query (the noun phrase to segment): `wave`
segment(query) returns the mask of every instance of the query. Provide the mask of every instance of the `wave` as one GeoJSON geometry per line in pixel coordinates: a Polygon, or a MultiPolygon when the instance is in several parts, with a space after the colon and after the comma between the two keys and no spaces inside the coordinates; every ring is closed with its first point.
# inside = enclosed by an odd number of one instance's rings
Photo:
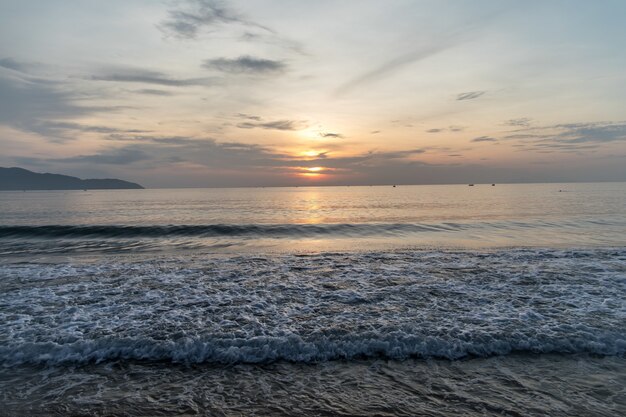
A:
{"type": "Polygon", "coordinates": [[[179,256],[140,260],[106,258],[101,262],[23,262],[0,265],[0,363],[9,366],[23,364],[78,364],[125,360],[166,361],[178,363],[266,363],[275,361],[310,362],[372,358],[403,359],[412,357],[455,359],[509,354],[513,352],[615,355],[626,355],[626,299],[626,248],[573,250],[539,249],[512,249],[489,251],[441,251],[347,252],[294,255],[179,256]]]}
{"type": "Polygon", "coordinates": [[[262,237],[311,237],[329,235],[352,237],[377,235],[394,236],[424,232],[451,232],[476,229],[495,230],[518,230],[538,228],[565,228],[572,229],[601,224],[607,226],[620,226],[624,223],[605,220],[599,223],[596,219],[592,221],[578,220],[574,222],[552,221],[505,221],[481,222],[397,223],[283,224],[218,224],[196,225],[41,225],[37,226],[7,225],[0,226],[0,239],[38,238],[42,239],[63,238],[156,238],[179,237],[243,237],[247,236],[262,237]]]}
{"type": "Polygon", "coordinates": [[[468,226],[462,224],[452,223],[443,223],[439,224],[282,224],[267,224],[231,225],[225,224],[203,225],[130,226],[126,225],[97,225],[83,226],[61,225],[29,226],[0,226],[0,238],[130,238],[195,237],[244,236],[268,236],[266,237],[337,235],[354,236],[380,234],[394,234],[424,232],[460,230],[468,226]]]}
{"type": "Polygon", "coordinates": [[[371,358],[401,360],[411,358],[431,358],[455,360],[470,357],[483,357],[498,356],[514,353],[558,353],[562,354],[585,353],[601,355],[618,356],[626,354],[626,338],[618,332],[609,332],[597,335],[586,334],[556,337],[541,336],[536,338],[512,337],[495,337],[487,335],[476,335],[476,339],[458,338],[426,337],[397,332],[383,335],[373,333],[357,335],[339,339],[325,338],[306,340],[297,335],[278,337],[228,338],[185,338],[179,341],[161,341],[150,339],[119,339],[111,338],[62,344],[50,342],[42,343],[26,343],[11,347],[0,347],[0,362],[5,366],[24,365],[57,365],[99,363],[118,360],[159,361],[188,364],[210,363],[229,364],[255,364],[282,361],[304,363],[371,358]]]}

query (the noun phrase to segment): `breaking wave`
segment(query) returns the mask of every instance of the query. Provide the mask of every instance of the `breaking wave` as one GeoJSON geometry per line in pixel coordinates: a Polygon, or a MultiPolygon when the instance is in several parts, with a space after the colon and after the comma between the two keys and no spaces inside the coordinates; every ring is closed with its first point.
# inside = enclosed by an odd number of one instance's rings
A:
{"type": "Polygon", "coordinates": [[[264,363],[276,361],[311,362],[379,357],[388,359],[485,357],[516,352],[621,355],[626,354],[626,251],[622,249],[558,250],[511,249],[492,251],[423,251],[215,257],[191,256],[139,261],[112,261],[88,264],[48,264],[26,263],[0,265],[0,363],[10,367],[17,364],[80,364],[122,360],[165,361],[179,363],[264,363]]]}
{"type": "Polygon", "coordinates": [[[369,333],[336,339],[330,338],[306,340],[296,335],[281,337],[254,337],[247,339],[201,339],[185,338],[179,341],[161,341],[141,339],[121,339],[109,338],[93,341],[82,341],[64,344],[52,343],[25,343],[16,348],[0,348],[0,361],[5,365],[27,364],[48,365],[95,363],[118,360],[162,361],[187,364],[202,363],[236,364],[241,363],[265,363],[283,360],[308,363],[343,359],[382,358],[388,359],[431,358],[458,359],[466,357],[485,357],[523,352],[536,353],[587,353],[603,355],[623,355],[626,351],[626,338],[617,332],[602,334],[581,331],[580,334],[555,336],[541,335],[531,337],[521,334],[508,337],[487,334],[465,335],[456,339],[431,336],[420,336],[399,332],[385,334],[369,333]]]}

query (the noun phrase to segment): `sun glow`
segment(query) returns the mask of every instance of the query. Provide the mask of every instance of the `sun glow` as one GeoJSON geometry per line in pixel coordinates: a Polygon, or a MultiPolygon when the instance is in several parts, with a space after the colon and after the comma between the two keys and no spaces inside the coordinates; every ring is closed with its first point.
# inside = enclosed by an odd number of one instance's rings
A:
{"type": "Polygon", "coordinates": [[[298,168],[298,175],[302,177],[313,178],[318,178],[326,176],[327,175],[323,172],[328,170],[327,169],[327,168],[319,166],[315,166],[317,167],[302,167],[298,168]]]}

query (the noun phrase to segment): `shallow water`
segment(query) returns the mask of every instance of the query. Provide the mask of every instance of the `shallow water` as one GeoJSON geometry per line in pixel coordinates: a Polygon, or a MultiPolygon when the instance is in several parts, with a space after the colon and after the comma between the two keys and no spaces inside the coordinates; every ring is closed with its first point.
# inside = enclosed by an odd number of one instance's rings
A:
{"type": "Polygon", "coordinates": [[[113,416],[204,415],[227,416],[255,415],[366,416],[439,416],[462,415],[535,416],[621,416],[626,408],[626,375],[624,358],[581,355],[516,355],[455,361],[439,360],[415,360],[393,361],[379,359],[323,362],[314,364],[280,362],[266,365],[203,365],[185,366],[154,363],[120,362],[80,367],[18,368],[0,375],[2,409],[0,415],[58,416],[113,416]]]}
{"type": "Polygon", "coordinates": [[[0,415],[451,415],[618,415],[626,413],[626,184],[619,184],[530,185],[223,190],[166,190],[83,192],[0,193],[0,415]]]}

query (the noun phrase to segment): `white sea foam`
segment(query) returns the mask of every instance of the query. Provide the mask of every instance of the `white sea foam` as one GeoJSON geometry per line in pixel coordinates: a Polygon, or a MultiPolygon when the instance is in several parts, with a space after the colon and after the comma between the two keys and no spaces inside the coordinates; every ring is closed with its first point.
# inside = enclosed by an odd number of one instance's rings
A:
{"type": "Polygon", "coordinates": [[[303,256],[187,257],[135,262],[109,260],[96,264],[0,264],[0,360],[4,365],[81,363],[117,360],[152,360],[189,363],[255,363],[282,360],[304,362],[373,357],[400,359],[411,357],[439,357],[453,359],[469,356],[503,355],[514,351],[571,353],[584,352],[606,355],[626,354],[626,250],[597,249],[593,250],[509,250],[486,252],[427,251],[374,253],[338,253],[303,256]]]}

